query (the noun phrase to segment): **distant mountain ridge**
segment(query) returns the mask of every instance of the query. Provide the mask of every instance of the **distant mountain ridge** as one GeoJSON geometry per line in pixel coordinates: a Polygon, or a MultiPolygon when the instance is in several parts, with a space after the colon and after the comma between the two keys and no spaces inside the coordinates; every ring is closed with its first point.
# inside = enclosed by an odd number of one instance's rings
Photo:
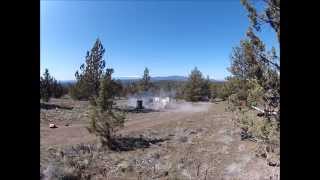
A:
{"type": "MultiPolygon", "coordinates": [[[[151,77],[151,81],[187,81],[188,79],[188,77],[184,76],[173,75],[171,76],[159,76],[151,77]]],[[[132,81],[137,81],[141,79],[140,77],[114,77],[114,79],[122,81],[127,81],[125,82],[132,81]]],[[[75,80],[61,80],[63,81],[59,81],[64,84],[68,84],[70,83],[72,84],[76,82],[75,80]]],[[[210,79],[210,81],[215,82],[224,82],[224,80],[218,80],[210,79]]]]}

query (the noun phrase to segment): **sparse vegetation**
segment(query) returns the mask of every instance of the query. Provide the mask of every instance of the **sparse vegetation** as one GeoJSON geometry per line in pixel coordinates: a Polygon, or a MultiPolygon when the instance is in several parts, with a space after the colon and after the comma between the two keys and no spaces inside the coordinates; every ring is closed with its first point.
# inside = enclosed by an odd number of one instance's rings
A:
{"type": "Polygon", "coordinates": [[[206,79],[196,66],[191,72],[187,81],[162,80],[154,81],[149,74],[149,69],[145,68],[141,79],[124,82],[120,80],[111,79],[115,69],[109,68],[105,69],[105,62],[103,58],[105,51],[101,41],[97,38],[91,50],[87,52],[85,63],[80,66],[80,70],[75,73],[76,83],[70,86],[61,84],[50,75],[48,68],[40,79],[40,99],[48,103],[41,103],[41,119],[40,123],[41,139],[41,160],[40,164],[41,178],[48,179],[202,179],[269,179],[278,178],[280,162],[279,158],[280,145],[280,60],[274,48],[267,50],[265,45],[255,33],[261,29],[261,23],[268,23],[275,31],[280,40],[280,0],[265,0],[267,6],[263,13],[259,13],[248,0],[240,0],[248,12],[251,23],[245,38],[241,40],[239,46],[232,48],[230,71],[232,75],[223,82],[211,82],[208,75],[206,79]],[[144,108],[132,107],[129,103],[131,96],[142,96],[134,99],[133,105],[141,101],[136,100],[143,99],[144,108]],[[148,108],[146,100],[152,103],[165,103],[165,108],[148,108]],[[141,98],[146,94],[152,94],[150,99],[141,98]],[[47,126],[53,122],[57,127],[53,129],[47,126]],[[61,97],[68,92],[70,96],[61,97]],[[266,158],[268,164],[260,158],[266,158]],[[166,98],[160,97],[162,92],[166,98]],[[147,111],[138,111],[143,108],[147,111]]]}

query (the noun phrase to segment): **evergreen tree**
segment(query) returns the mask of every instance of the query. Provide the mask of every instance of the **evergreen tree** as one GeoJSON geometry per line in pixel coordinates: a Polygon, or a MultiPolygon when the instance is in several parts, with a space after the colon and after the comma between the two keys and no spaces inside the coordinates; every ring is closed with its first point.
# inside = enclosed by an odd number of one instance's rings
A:
{"type": "Polygon", "coordinates": [[[247,10],[249,19],[250,19],[251,25],[255,30],[260,31],[261,29],[261,25],[264,24],[268,24],[273,28],[277,35],[278,40],[280,43],[280,0],[264,0],[265,4],[266,2],[266,8],[262,11],[264,12],[258,12],[254,6],[248,1],[250,0],[240,0],[242,4],[246,9],[247,10]]]}
{"type": "Polygon", "coordinates": [[[211,85],[210,80],[208,75],[207,77],[204,81],[202,87],[202,96],[204,97],[208,97],[209,99],[211,98],[210,85],[210,83],[211,85]]]}
{"type": "Polygon", "coordinates": [[[124,122],[124,115],[116,112],[112,108],[113,102],[115,95],[113,84],[115,82],[111,78],[111,74],[113,73],[113,69],[106,69],[106,73],[103,77],[100,82],[100,89],[99,94],[95,101],[96,103],[91,106],[91,116],[90,127],[88,127],[89,133],[93,133],[99,137],[102,146],[106,146],[113,149],[114,141],[114,136],[117,129],[123,126],[124,122]]]}
{"type": "Polygon", "coordinates": [[[240,45],[234,48],[231,55],[231,67],[229,69],[233,76],[226,84],[228,88],[232,90],[229,100],[234,107],[242,106],[241,108],[233,108],[238,115],[236,119],[235,119],[241,127],[242,133],[245,137],[253,137],[256,139],[262,140],[264,146],[268,148],[268,152],[277,156],[279,155],[280,135],[280,58],[278,57],[274,48],[267,52],[265,45],[255,33],[254,30],[259,31],[263,24],[269,24],[275,31],[279,42],[280,39],[280,0],[265,0],[266,7],[261,14],[250,4],[249,0],[241,0],[241,2],[247,10],[251,23],[245,39],[240,41],[240,45]],[[264,111],[260,117],[253,117],[249,118],[249,114],[242,107],[250,106],[254,106],[252,105],[262,107],[264,111]],[[242,102],[246,102],[244,106],[242,102]]]}
{"type": "MultiPolygon", "coordinates": [[[[248,87],[248,83],[251,82],[251,87],[255,87],[260,86],[261,91],[258,92],[264,94],[263,98],[265,102],[262,102],[261,106],[262,105],[269,109],[279,109],[280,103],[280,72],[278,68],[278,64],[279,60],[275,53],[273,48],[270,52],[266,51],[264,43],[257,37],[250,27],[246,39],[241,41],[239,47],[234,48],[231,57],[232,62],[229,70],[233,75],[235,77],[243,81],[242,87],[248,87]],[[253,85],[254,82],[257,85],[253,85]]],[[[250,91],[250,89],[247,90],[250,91]]]]}
{"type": "Polygon", "coordinates": [[[99,95],[96,102],[97,102],[97,106],[101,108],[101,110],[106,111],[111,111],[113,103],[113,100],[115,96],[116,92],[114,87],[114,83],[112,80],[111,76],[114,71],[113,69],[107,69],[105,75],[101,80],[99,95]]]}
{"type": "Polygon", "coordinates": [[[99,92],[100,80],[103,75],[105,66],[105,62],[103,59],[103,55],[105,52],[105,50],[100,40],[98,38],[90,52],[88,50],[86,57],[85,64],[80,65],[80,70],[81,72],[76,71],[75,76],[77,81],[75,86],[71,89],[71,96],[76,99],[83,99],[87,100],[88,99],[92,100],[97,96],[99,92]]]}
{"type": "Polygon", "coordinates": [[[53,79],[52,90],[52,94],[54,98],[60,98],[64,93],[64,89],[62,85],[57,80],[53,79]]]}
{"type": "Polygon", "coordinates": [[[149,69],[147,68],[145,68],[143,76],[141,81],[140,82],[140,91],[145,92],[149,91],[152,86],[151,82],[150,81],[151,77],[149,75],[149,69]]]}
{"type": "Polygon", "coordinates": [[[199,101],[202,99],[204,90],[203,92],[204,79],[202,73],[195,67],[192,71],[188,78],[188,80],[185,86],[184,91],[186,100],[191,101],[199,101]]]}
{"type": "Polygon", "coordinates": [[[49,70],[47,69],[45,69],[45,71],[43,75],[43,78],[40,78],[40,89],[41,99],[46,102],[48,102],[50,99],[52,95],[52,85],[53,79],[49,73],[49,70]]]}
{"type": "Polygon", "coordinates": [[[115,94],[120,100],[120,97],[125,95],[124,90],[124,88],[121,82],[121,80],[116,80],[118,81],[114,81],[115,93],[117,94],[115,94]]]}

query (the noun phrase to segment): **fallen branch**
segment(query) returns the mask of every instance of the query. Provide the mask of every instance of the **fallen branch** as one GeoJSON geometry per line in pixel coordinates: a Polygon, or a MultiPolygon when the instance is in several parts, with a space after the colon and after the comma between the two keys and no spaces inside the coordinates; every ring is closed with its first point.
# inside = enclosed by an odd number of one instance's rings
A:
{"type": "Polygon", "coordinates": [[[266,112],[263,110],[257,107],[253,106],[251,106],[252,108],[264,114],[273,115],[277,115],[277,112],[266,112]]]}

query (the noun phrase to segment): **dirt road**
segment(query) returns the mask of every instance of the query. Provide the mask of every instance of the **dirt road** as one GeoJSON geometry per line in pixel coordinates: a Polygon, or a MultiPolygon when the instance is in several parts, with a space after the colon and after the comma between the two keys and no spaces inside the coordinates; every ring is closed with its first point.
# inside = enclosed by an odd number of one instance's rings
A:
{"type": "MultiPolygon", "coordinates": [[[[164,168],[171,167],[173,162],[179,162],[183,159],[192,159],[192,162],[201,162],[199,179],[203,179],[205,174],[214,179],[252,179],[256,180],[265,179],[277,179],[279,174],[279,167],[269,167],[265,161],[256,157],[254,153],[255,143],[245,141],[241,141],[239,128],[235,127],[232,121],[232,113],[225,110],[226,106],[225,102],[213,103],[196,104],[202,110],[192,110],[197,108],[173,109],[160,112],[136,113],[128,113],[124,128],[117,133],[124,135],[145,134],[151,130],[160,136],[172,135],[171,140],[160,147],[151,148],[142,154],[144,157],[153,152],[162,153],[160,163],[167,163],[164,168]]],[[[51,129],[48,126],[49,121],[42,121],[41,126],[41,146],[45,149],[49,147],[74,145],[82,143],[93,143],[97,138],[87,132],[88,122],[85,105],[71,110],[50,110],[46,111],[47,115],[54,114],[55,122],[59,128],[51,129]],[[64,125],[69,122],[69,126],[64,125]],[[67,120],[63,119],[69,117],[67,120]]],[[[181,170],[185,177],[195,177],[195,167],[191,166],[181,170]]],[[[137,152],[128,152],[129,159],[133,159],[137,152]]],[[[122,158],[126,155],[122,154],[122,158]]]]}

